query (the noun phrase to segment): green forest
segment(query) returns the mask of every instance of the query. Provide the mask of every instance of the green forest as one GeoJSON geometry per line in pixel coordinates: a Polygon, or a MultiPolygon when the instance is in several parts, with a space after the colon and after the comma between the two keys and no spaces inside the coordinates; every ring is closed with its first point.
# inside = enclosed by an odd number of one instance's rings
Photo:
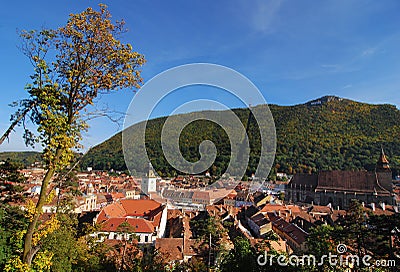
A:
{"type": "Polygon", "coordinates": [[[25,152],[1,152],[0,155],[0,161],[5,161],[9,159],[13,161],[17,161],[21,163],[25,167],[30,166],[36,162],[41,161],[41,153],[32,151],[27,151],[25,152]]]}
{"type": "MultiPolygon", "coordinates": [[[[301,172],[310,173],[326,170],[338,169],[343,170],[353,170],[360,169],[373,170],[382,146],[391,164],[393,175],[399,174],[400,164],[400,111],[393,105],[386,104],[376,105],[362,103],[336,97],[324,97],[304,104],[289,106],[269,105],[272,114],[275,122],[277,141],[276,156],[271,172],[272,179],[276,172],[284,172],[290,174],[301,172]]],[[[211,174],[217,176],[224,172],[230,160],[230,146],[228,137],[220,126],[207,120],[198,120],[185,127],[180,136],[180,149],[186,160],[194,162],[201,158],[197,148],[203,140],[211,140],[216,146],[218,151],[216,160],[209,170],[211,174]]],[[[126,170],[121,144],[122,136],[121,132],[90,150],[82,159],[81,167],[84,169],[90,165],[93,169],[116,170],[126,170]]],[[[168,164],[163,155],[160,141],[161,131],[166,118],[157,118],[147,122],[146,133],[146,146],[149,157],[154,167],[161,176],[173,176],[179,174],[168,164]]],[[[260,136],[258,124],[254,118],[249,117],[250,109],[234,109],[233,112],[239,117],[243,124],[247,128],[251,151],[246,175],[249,176],[256,171],[260,154],[260,136]]],[[[133,158],[138,165],[146,166],[142,158],[133,158]]],[[[144,124],[139,123],[129,128],[134,132],[136,127],[144,124]]],[[[201,111],[185,115],[201,115],[201,111]]],[[[131,145],[136,145],[133,139],[131,145]]],[[[266,107],[262,105],[257,107],[266,107]]]]}

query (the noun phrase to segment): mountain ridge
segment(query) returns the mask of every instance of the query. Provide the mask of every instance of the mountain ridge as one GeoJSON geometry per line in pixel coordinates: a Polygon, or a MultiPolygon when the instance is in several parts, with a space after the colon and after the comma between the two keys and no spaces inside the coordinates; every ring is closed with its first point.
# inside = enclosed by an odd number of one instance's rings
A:
{"type": "MultiPolygon", "coordinates": [[[[388,155],[394,174],[398,174],[400,167],[400,111],[392,104],[368,104],[332,95],[327,95],[301,104],[286,106],[272,104],[268,105],[274,118],[277,137],[276,157],[271,173],[284,172],[291,174],[298,172],[317,172],[321,170],[339,169],[343,170],[360,169],[372,170],[382,145],[388,155]]],[[[186,159],[193,162],[199,160],[198,145],[201,141],[208,139],[215,142],[220,156],[209,170],[213,174],[217,175],[222,173],[229,161],[230,147],[228,139],[221,128],[209,121],[195,121],[185,128],[180,138],[181,150],[186,159]]],[[[122,139],[120,131],[113,136],[92,148],[82,159],[81,167],[84,169],[90,166],[96,169],[103,169],[126,170],[121,143],[122,139]]],[[[158,140],[160,135],[162,126],[167,117],[160,117],[147,121],[146,144],[148,153],[158,173],[172,176],[178,174],[175,170],[170,167],[163,156],[161,146],[158,140]]],[[[249,124],[249,138],[251,149],[249,166],[245,175],[249,176],[255,172],[260,152],[260,140],[258,124],[253,119],[249,124]]],[[[246,127],[249,117],[249,108],[237,108],[232,110],[246,127]]],[[[31,162],[29,154],[21,155],[16,154],[22,152],[11,152],[12,157],[18,159],[22,157],[25,162],[31,162]]],[[[180,116],[191,115],[200,115],[210,110],[179,114],[180,116]]],[[[0,153],[0,161],[7,157],[6,153],[0,153]]],[[[32,153],[36,160],[38,153],[32,153]]],[[[139,158],[137,164],[143,163],[139,158]]],[[[267,106],[258,105],[253,108],[267,106]]],[[[217,113],[223,111],[212,111],[217,113]]]]}
{"type": "MultiPolygon", "coordinates": [[[[396,174],[400,165],[400,145],[399,136],[400,112],[394,105],[386,104],[373,104],[363,103],[335,96],[324,96],[304,103],[290,106],[268,105],[274,118],[277,136],[277,150],[275,162],[272,172],[285,172],[289,173],[304,172],[317,172],[321,170],[340,169],[344,170],[355,169],[364,169],[371,170],[382,145],[388,154],[396,174]]],[[[216,169],[226,169],[227,137],[219,137],[222,132],[208,121],[199,122],[187,126],[180,136],[181,150],[185,158],[190,161],[196,161],[199,157],[197,144],[206,139],[216,142],[216,146],[221,148],[222,157],[208,170],[217,175],[222,172],[216,169]],[[187,144],[189,137],[195,137],[191,144],[187,144]]],[[[82,167],[91,166],[95,168],[125,170],[121,144],[121,131],[111,138],[96,146],[83,158],[82,167]]],[[[179,174],[170,167],[163,157],[161,147],[157,140],[166,117],[160,117],[148,121],[146,134],[148,153],[160,174],[174,175],[179,174]]],[[[252,146],[250,162],[246,175],[250,175],[255,171],[259,157],[259,134],[254,119],[250,125],[250,145],[252,146]]],[[[245,126],[248,119],[249,110],[245,108],[232,109],[245,126]]],[[[202,114],[200,112],[182,114],[202,114]]],[[[255,107],[262,107],[266,105],[259,105],[255,107]]]]}

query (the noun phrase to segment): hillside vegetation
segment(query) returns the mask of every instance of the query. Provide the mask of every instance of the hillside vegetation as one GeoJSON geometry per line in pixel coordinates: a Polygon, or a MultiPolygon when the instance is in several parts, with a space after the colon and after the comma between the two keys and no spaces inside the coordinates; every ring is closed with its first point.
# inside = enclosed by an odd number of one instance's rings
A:
{"type": "Polygon", "coordinates": [[[0,161],[5,161],[8,159],[15,161],[21,162],[24,167],[26,167],[30,166],[36,162],[40,162],[41,160],[41,154],[40,152],[30,151],[26,151],[22,152],[0,152],[0,161]]]}
{"type": "MultiPolygon", "coordinates": [[[[398,174],[400,167],[400,112],[395,106],[386,104],[380,105],[372,105],[334,97],[324,97],[301,105],[289,106],[268,105],[275,120],[277,139],[276,156],[272,171],[272,176],[277,172],[285,172],[289,174],[300,172],[315,172],[322,170],[339,169],[343,170],[360,169],[373,170],[382,145],[387,155],[394,173],[398,174]]],[[[201,120],[192,123],[183,129],[180,139],[180,148],[183,155],[186,159],[193,162],[199,159],[198,145],[204,140],[211,140],[216,145],[218,152],[216,160],[209,170],[213,175],[219,175],[226,169],[230,158],[230,145],[227,135],[220,126],[209,121],[201,120]]],[[[96,169],[107,169],[122,170],[126,169],[121,143],[122,135],[119,133],[94,148],[82,159],[82,169],[90,166],[96,169]]],[[[166,161],[163,155],[160,140],[161,130],[166,118],[158,118],[151,120],[147,123],[146,136],[147,151],[154,167],[160,174],[171,176],[178,174],[166,161]]],[[[248,125],[251,155],[246,174],[248,176],[255,172],[260,154],[260,140],[259,127],[253,118],[249,118],[249,109],[233,109],[235,113],[246,127],[248,125]]],[[[144,169],[146,165],[143,158],[133,158],[139,169],[144,169]]],[[[128,129],[132,130],[132,146],[136,144],[134,138],[135,129],[144,124],[137,124],[128,129]]],[[[201,112],[185,114],[201,116],[201,112]]]]}
{"type": "MultiPolygon", "coordinates": [[[[396,174],[400,166],[400,112],[394,105],[372,105],[334,97],[324,97],[304,104],[292,106],[269,105],[275,121],[277,141],[276,157],[272,172],[284,172],[291,174],[298,172],[316,172],[320,170],[339,169],[345,170],[358,169],[373,170],[382,145],[396,174]]],[[[204,140],[208,139],[214,142],[218,150],[217,158],[213,166],[209,169],[211,173],[217,175],[224,171],[229,161],[230,147],[228,138],[221,127],[209,121],[194,121],[184,129],[180,137],[180,146],[182,153],[187,160],[194,161],[199,160],[198,146],[204,140]]],[[[96,169],[109,169],[122,170],[126,169],[121,146],[121,132],[92,149],[83,160],[82,167],[92,166],[96,169]]],[[[146,139],[147,151],[152,162],[157,171],[165,175],[173,175],[178,174],[169,165],[162,154],[160,140],[161,130],[166,118],[158,118],[147,122],[146,139]]],[[[246,175],[254,173],[257,166],[260,150],[259,128],[254,118],[250,118],[248,131],[251,148],[251,156],[246,175]]],[[[246,127],[249,115],[249,109],[234,109],[234,111],[246,127]]],[[[136,158],[138,164],[143,164],[140,158],[136,158]]],[[[130,128],[133,132],[138,124],[130,128]]]]}

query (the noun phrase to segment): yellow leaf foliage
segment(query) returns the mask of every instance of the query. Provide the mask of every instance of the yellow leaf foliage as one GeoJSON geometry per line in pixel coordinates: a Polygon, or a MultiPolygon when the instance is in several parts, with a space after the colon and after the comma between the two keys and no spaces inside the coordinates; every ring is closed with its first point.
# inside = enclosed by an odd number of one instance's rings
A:
{"type": "Polygon", "coordinates": [[[29,221],[32,221],[36,213],[36,204],[31,200],[33,199],[29,199],[26,204],[25,217],[29,219],[29,221]]]}
{"type": "Polygon", "coordinates": [[[33,261],[33,266],[35,269],[35,271],[41,271],[45,272],[46,271],[50,271],[50,270],[52,263],[52,259],[54,255],[53,253],[46,250],[37,253],[33,261]]]}
{"type": "Polygon", "coordinates": [[[16,256],[14,256],[8,260],[4,268],[4,272],[28,272],[33,271],[29,266],[21,261],[20,257],[16,256]]]}
{"type": "Polygon", "coordinates": [[[60,227],[60,223],[55,214],[49,219],[49,220],[42,224],[39,228],[34,234],[32,239],[32,243],[33,245],[37,245],[40,240],[44,238],[49,234],[52,233],[60,227]]]}

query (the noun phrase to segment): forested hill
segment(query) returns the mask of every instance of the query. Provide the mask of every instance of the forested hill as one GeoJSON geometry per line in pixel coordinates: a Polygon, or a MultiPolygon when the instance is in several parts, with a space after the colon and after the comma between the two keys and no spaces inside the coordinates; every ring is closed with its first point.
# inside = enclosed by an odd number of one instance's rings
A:
{"type": "Polygon", "coordinates": [[[23,167],[26,167],[31,166],[36,162],[40,162],[41,160],[41,154],[40,152],[32,151],[25,151],[21,152],[0,152],[0,162],[9,159],[13,161],[17,161],[22,163],[23,167]]]}
{"type": "MultiPolygon", "coordinates": [[[[273,171],[292,173],[301,172],[316,172],[320,170],[335,169],[373,169],[380,152],[381,146],[383,146],[395,173],[400,169],[400,112],[395,106],[386,104],[380,105],[374,105],[357,102],[332,96],[326,96],[301,105],[287,106],[269,105],[271,111],[275,121],[277,136],[277,151],[273,171]]],[[[220,174],[226,167],[229,162],[230,146],[227,136],[220,127],[208,121],[197,121],[185,127],[180,138],[180,148],[185,158],[191,161],[196,161],[199,157],[198,144],[207,138],[216,144],[218,151],[218,155],[214,165],[210,168],[211,174],[220,174]]],[[[91,166],[95,169],[105,169],[124,170],[125,166],[121,145],[121,132],[92,149],[82,160],[82,167],[91,166]]],[[[176,174],[163,157],[159,140],[162,126],[166,118],[158,118],[148,122],[147,126],[146,139],[147,150],[156,170],[163,174],[172,175],[176,174]]],[[[251,146],[251,157],[247,173],[249,175],[254,172],[257,166],[260,146],[258,127],[252,117],[249,126],[249,135],[251,146]]],[[[234,111],[246,126],[249,115],[249,109],[235,109],[234,111]]],[[[137,158],[137,164],[143,164],[142,158],[137,158]]],[[[134,132],[136,124],[131,128],[134,132]]]]}

